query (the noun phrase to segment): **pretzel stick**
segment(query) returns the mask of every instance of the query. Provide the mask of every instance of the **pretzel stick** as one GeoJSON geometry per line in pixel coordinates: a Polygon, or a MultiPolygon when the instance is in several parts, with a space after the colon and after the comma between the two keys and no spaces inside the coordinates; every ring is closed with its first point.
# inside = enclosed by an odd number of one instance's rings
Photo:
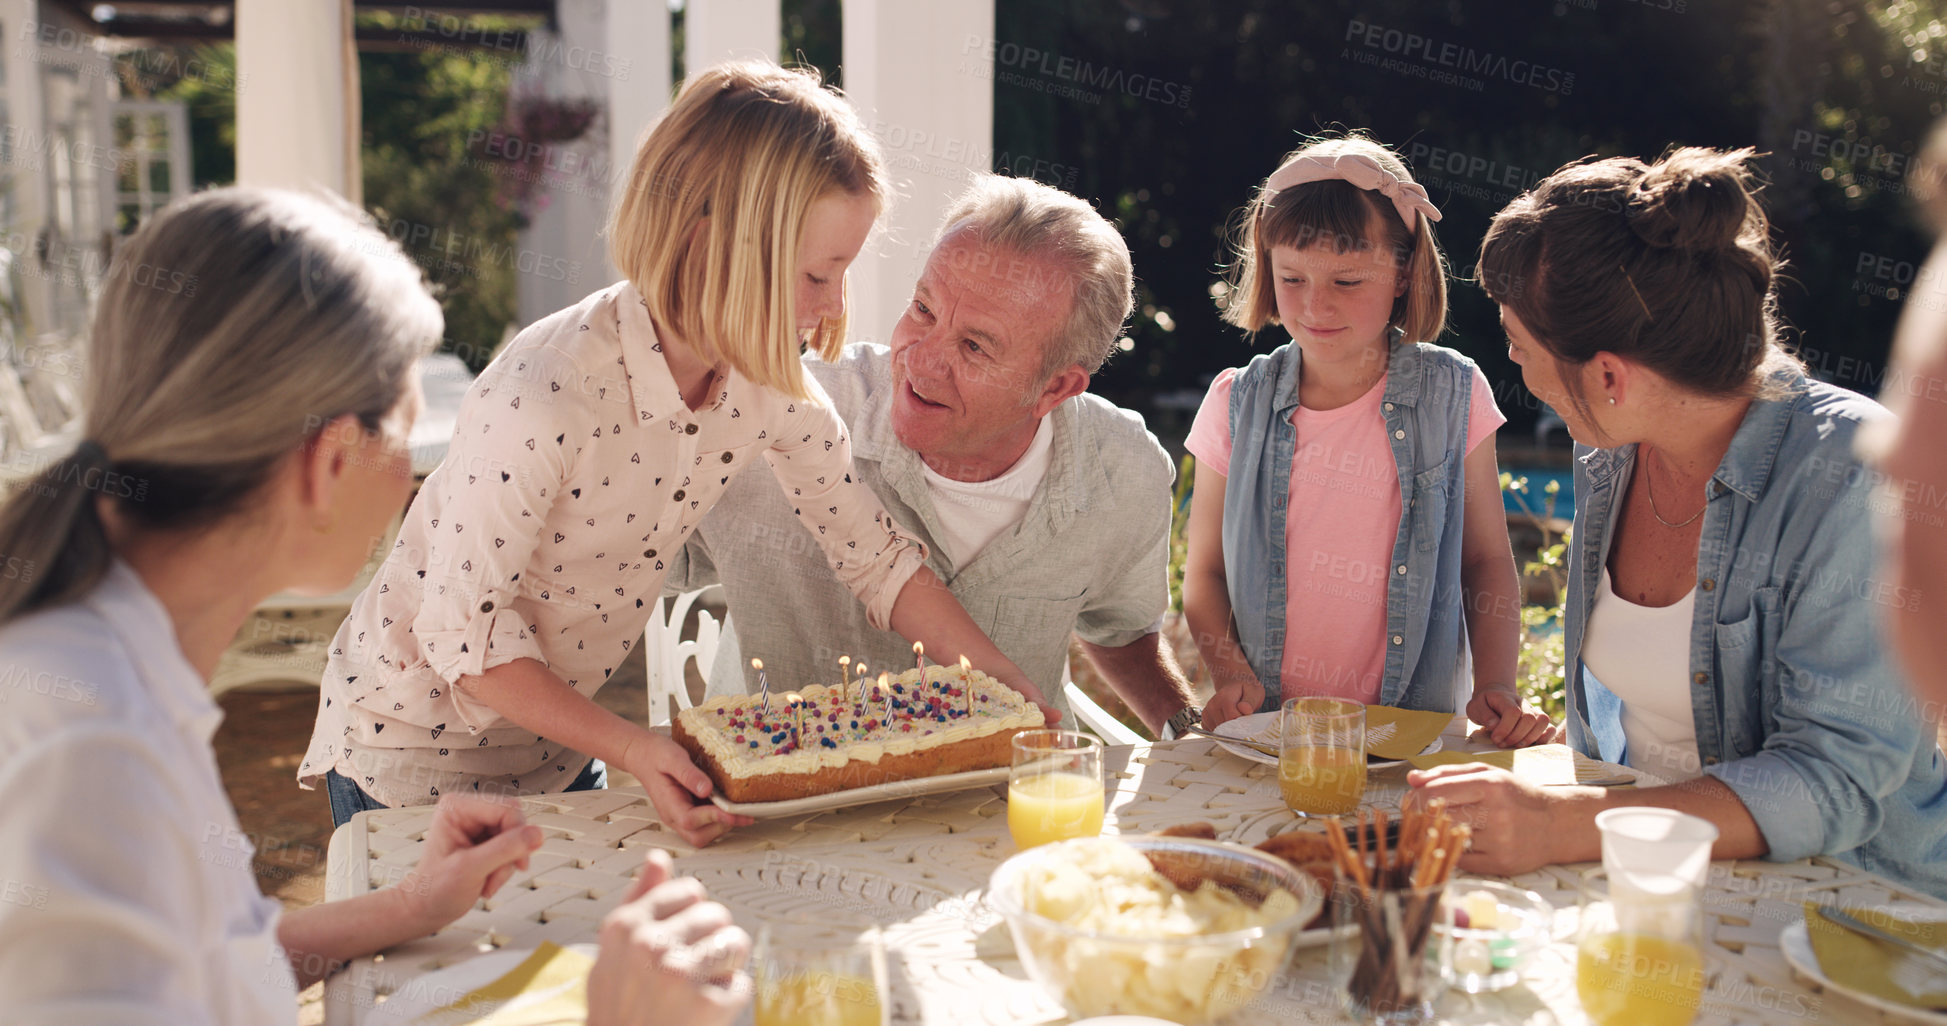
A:
{"type": "Polygon", "coordinates": [[[1392,879],[1388,857],[1386,836],[1387,814],[1384,808],[1374,810],[1375,877],[1387,881],[1390,887],[1392,879]]]}

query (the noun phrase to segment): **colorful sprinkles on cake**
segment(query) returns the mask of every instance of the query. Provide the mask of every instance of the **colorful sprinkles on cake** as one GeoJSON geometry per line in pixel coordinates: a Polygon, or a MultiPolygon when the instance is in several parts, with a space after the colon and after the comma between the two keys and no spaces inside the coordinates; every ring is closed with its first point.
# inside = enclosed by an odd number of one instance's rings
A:
{"type": "MultiPolygon", "coordinates": [[[[846,684],[831,687],[812,685],[799,692],[780,692],[780,708],[773,712],[768,705],[767,681],[762,676],[761,659],[752,662],[760,671],[760,694],[749,699],[699,706],[696,711],[706,716],[737,749],[756,759],[808,750],[837,750],[851,744],[913,737],[954,726],[971,718],[987,719],[1019,714],[1010,701],[996,693],[998,681],[975,688],[970,662],[963,659],[959,681],[949,672],[933,673],[925,666],[895,678],[891,673],[879,673],[876,682],[860,675],[855,692],[846,684]]],[[[856,674],[865,664],[854,662],[849,669],[856,674]]]]}

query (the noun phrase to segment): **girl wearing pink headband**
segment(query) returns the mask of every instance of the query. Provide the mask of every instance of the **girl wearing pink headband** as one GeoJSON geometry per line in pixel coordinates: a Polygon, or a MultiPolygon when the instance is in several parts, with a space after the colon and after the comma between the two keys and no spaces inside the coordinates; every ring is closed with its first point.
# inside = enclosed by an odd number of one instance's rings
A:
{"type": "Polygon", "coordinates": [[[1327,696],[1409,708],[1455,711],[1470,688],[1466,711],[1498,745],[1513,747],[1555,740],[1559,732],[1543,714],[1523,709],[1515,684],[1520,608],[1517,579],[1500,500],[1493,433],[1504,422],[1483,373],[1464,355],[1434,344],[1446,321],[1445,264],[1432,230],[1441,215],[1395,154],[1369,139],[1358,136],[1318,140],[1289,155],[1242,214],[1223,302],[1225,319],[1253,334],[1275,323],[1291,336],[1286,345],[1216,377],[1185,444],[1197,461],[1184,592],[1185,610],[1218,687],[1204,724],[1277,708],[1284,697],[1327,696]]]}

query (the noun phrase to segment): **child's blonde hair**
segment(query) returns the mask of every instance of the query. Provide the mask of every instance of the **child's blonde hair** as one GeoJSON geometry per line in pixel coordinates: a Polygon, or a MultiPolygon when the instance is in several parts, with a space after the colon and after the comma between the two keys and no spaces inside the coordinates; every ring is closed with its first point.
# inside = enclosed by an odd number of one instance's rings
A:
{"type": "MultiPolygon", "coordinates": [[[[1273,276],[1268,272],[1270,247],[1285,244],[1302,250],[1321,245],[1331,246],[1339,253],[1381,245],[1389,247],[1408,287],[1395,301],[1389,322],[1402,331],[1405,342],[1431,342],[1445,330],[1447,265],[1426,215],[1419,215],[1410,229],[1391,200],[1374,191],[1337,179],[1307,182],[1282,191],[1270,191],[1263,187],[1239,216],[1231,232],[1233,257],[1220,303],[1224,320],[1253,334],[1278,321],[1273,276]],[[1367,238],[1375,216],[1387,235],[1382,241],[1367,238]]],[[[1403,182],[1413,182],[1411,173],[1395,153],[1368,137],[1355,133],[1346,136],[1315,139],[1284,157],[1280,167],[1301,155],[1324,157],[1352,154],[1368,157],[1403,182]]]]}
{"type": "MultiPolygon", "coordinates": [[[[611,259],[645,298],[653,322],[674,332],[708,363],[725,363],[753,382],[800,398],[809,398],[800,363],[795,304],[798,242],[811,203],[835,189],[872,196],[881,210],[890,191],[884,158],[855,111],[812,70],[787,69],[765,60],[726,63],[693,76],[664,117],[644,136],[633,161],[628,185],[610,221],[611,259]]],[[[847,317],[824,318],[808,343],[822,358],[836,359],[844,343],[847,317]]]]}

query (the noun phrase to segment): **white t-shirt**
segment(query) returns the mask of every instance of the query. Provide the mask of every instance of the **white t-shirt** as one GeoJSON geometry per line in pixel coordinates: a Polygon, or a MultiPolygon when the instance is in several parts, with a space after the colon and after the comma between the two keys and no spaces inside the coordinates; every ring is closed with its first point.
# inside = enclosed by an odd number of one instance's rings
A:
{"type": "Polygon", "coordinates": [[[1676,602],[1664,607],[1641,606],[1615,595],[1606,568],[1600,574],[1581,655],[1586,670],[1622,701],[1621,725],[1625,734],[1627,763],[1675,783],[1701,776],[1690,681],[1689,649],[1696,588],[1676,602]]]}
{"type": "Polygon", "coordinates": [[[0,630],[0,841],[0,1007],[9,1026],[107,1026],[201,1024],[260,1026],[297,1021],[295,981],[275,935],[281,906],[260,893],[251,870],[252,850],[223,788],[210,741],[223,715],[182,653],[166,611],[133,570],[117,560],[102,583],[81,601],[28,615],[0,630]]]}
{"type": "Polygon", "coordinates": [[[1026,452],[1006,471],[993,479],[977,482],[954,481],[924,466],[928,491],[942,529],[936,541],[944,548],[946,557],[956,569],[969,565],[991,542],[1022,521],[1048,469],[1052,450],[1052,419],[1044,415],[1026,452]]]}

